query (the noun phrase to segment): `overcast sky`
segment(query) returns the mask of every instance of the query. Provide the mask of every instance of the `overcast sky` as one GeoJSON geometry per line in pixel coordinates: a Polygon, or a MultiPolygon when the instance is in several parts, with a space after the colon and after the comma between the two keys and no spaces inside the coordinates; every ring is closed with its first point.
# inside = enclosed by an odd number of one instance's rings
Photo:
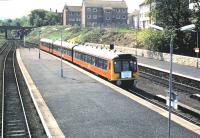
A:
{"type": "MultiPolygon", "coordinates": [[[[82,1],[83,0],[0,0],[0,19],[11,18],[17,18],[28,15],[32,9],[44,9],[49,10],[50,8],[53,10],[57,9],[60,13],[61,12],[64,6],[64,4],[71,5],[81,5],[82,1]]],[[[126,1],[128,6],[129,12],[131,12],[135,9],[137,9],[140,1],[143,1],[141,0],[124,0],[126,1]]]]}

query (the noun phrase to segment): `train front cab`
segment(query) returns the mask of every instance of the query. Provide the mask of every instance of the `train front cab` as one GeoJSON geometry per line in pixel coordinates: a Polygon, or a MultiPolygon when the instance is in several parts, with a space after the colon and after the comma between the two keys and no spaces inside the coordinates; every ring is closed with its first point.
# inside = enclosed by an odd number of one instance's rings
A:
{"type": "Polygon", "coordinates": [[[119,55],[119,57],[115,58],[111,61],[111,81],[116,84],[116,85],[121,86],[125,88],[130,88],[135,87],[137,82],[137,78],[139,77],[139,73],[137,63],[137,58],[129,54],[125,54],[123,55],[119,55]]]}

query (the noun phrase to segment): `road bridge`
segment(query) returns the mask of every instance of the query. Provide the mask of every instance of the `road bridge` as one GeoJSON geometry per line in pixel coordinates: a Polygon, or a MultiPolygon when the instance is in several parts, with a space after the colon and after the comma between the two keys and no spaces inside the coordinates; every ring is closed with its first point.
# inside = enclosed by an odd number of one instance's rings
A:
{"type": "Polygon", "coordinates": [[[16,26],[0,26],[0,31],[5,33],[5,38],[8,39],[17,39],[15,38],[9,38],[8,36],[8,32],[14,30],[16,30],[18,33],[19,39],[22,39],[24,36],[25,35],[33,29],[35,27],[30,27],[16,26]]]}

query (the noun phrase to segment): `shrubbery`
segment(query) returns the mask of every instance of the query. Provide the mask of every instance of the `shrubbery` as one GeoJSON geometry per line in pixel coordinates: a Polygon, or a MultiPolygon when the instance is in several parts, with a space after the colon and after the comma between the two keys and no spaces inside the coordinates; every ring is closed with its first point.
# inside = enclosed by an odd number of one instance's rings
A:
{"type": "Polygon", "coordinates": [[[143,29],[145,30],[141,30],[137,32],[137,36],[138,46],[149,50],[157,51],[161,51],[163,46],[164,40],[164,34],[162,32],[150,29],[143,29]]]}

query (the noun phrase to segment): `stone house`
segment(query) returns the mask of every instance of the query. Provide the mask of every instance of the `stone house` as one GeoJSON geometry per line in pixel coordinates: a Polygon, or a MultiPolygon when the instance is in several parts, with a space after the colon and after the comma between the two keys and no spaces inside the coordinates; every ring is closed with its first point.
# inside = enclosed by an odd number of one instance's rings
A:
{"type": "Polygon", "coordinates": [[[63,25],[69,25],[73,26],[75,25],[80,26],[81,24],[81,6],[69,6],[65,5],[63,11],[63,25]]]}
{"type": "Polygon", "coordinates": [[[85,27],[127,27],[128,11],[127,11],[128,9],[125,1],[124,0],[120,1],[113,1],[91,0],[83,0],[82,7],[82,26],[85,27]]]}

